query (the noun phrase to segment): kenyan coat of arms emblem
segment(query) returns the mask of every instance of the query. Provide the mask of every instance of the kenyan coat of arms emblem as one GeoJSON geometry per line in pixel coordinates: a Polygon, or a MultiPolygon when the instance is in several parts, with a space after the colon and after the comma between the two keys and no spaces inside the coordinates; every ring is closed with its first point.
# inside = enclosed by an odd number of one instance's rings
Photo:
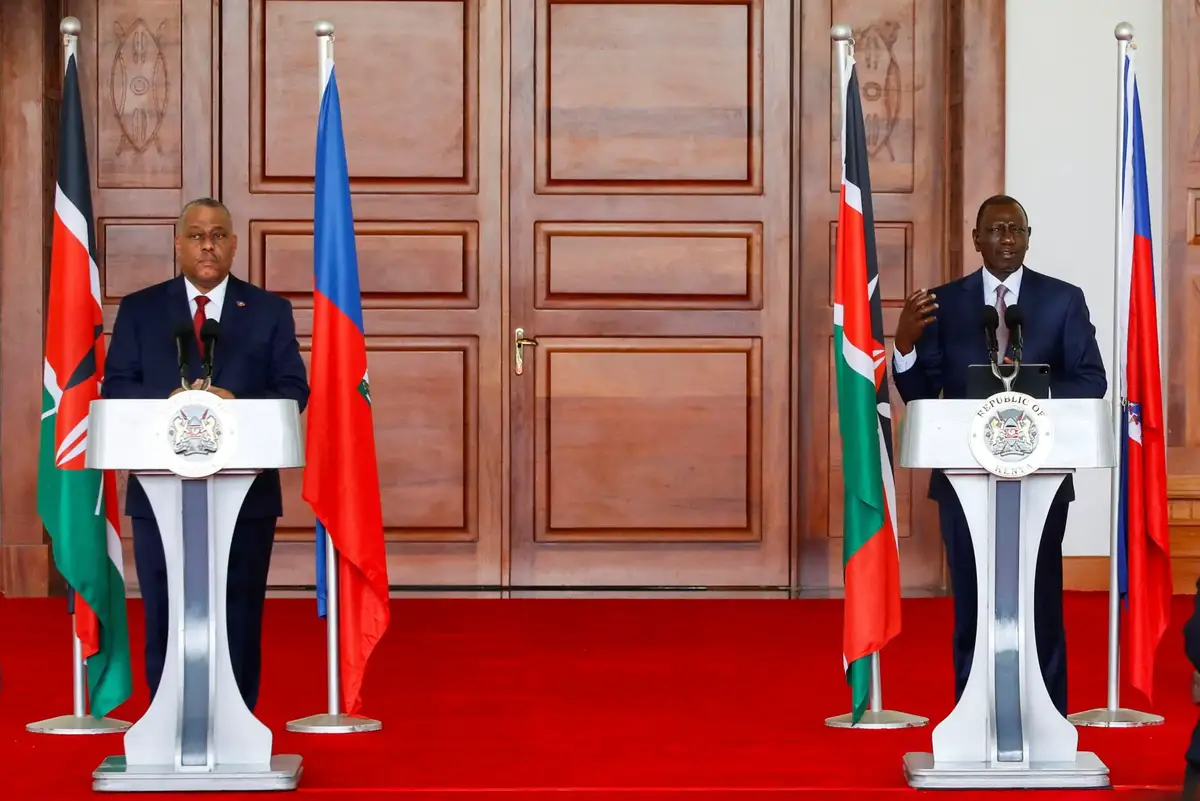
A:
{"type": "Polygon", "coordinates": [[[1005,391],[988,397],[976,412],[970,430],[970,447],[973,455],[982,468],[999,477],[1012,479],[1024,477],[1038,470],[1044,463],[1052,447],[1052,423],[1045,405],[1029,395],[1019,392],[1005,391]]]}

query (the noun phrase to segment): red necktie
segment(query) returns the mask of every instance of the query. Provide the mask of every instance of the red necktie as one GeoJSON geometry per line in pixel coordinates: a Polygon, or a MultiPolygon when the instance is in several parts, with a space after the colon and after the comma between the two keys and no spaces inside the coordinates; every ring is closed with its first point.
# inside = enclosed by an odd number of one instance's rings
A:
{"type": "Polygon", "coordinates": [[[195,299],[197,308],[193,320],[197,343],[201,356],[203,356],[205,348],[203,343],[200,338],[200,331],[203,324],[206,319],[204,308],[210,299],[202,295],[198,295],[195,299]]]}

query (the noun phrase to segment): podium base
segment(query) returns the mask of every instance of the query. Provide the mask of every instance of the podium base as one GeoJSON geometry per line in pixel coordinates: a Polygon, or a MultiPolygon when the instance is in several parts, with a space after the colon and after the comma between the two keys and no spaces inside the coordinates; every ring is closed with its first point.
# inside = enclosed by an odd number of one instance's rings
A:
{"type": "Polygon", "coordinates": [[[362,717],[356,715],[323,713],[287,722],[286,729],[292,732],[322,734],[359,733],[379,731],[382,727],[382,722],[378,720],[362,717]]]}
{"type": "Polygon", "coordinates": [[[297,787],[302,770],[300,755],[276,755],[271,758],[270,767],[266,769],[245,765],[222,765],[213,770],[193,769],[175,769],[173,765],[127,766],[125,756],[107,757],[93,773],[93,790],[103,792],[160,792],[213,791],[276,791],[293,790],[297,787]]]}
{"type": "Polygon", "coordinates": [[[920,789],[1054,789],[1077,788],[1108,788],[1110,784],[1107,767],[1093,752],[1078,752],[1074,762],[1035,763],[1023,766],[1000,763],[970,762],[948,762],[935,765],[932,753],[913,753],[904,755],[905,773],[909,786],[920,789]]]}
{"type": "Polygon", "coordinates": [[[1124,708],[1113,709],[1105,708],[1098,708],[1068,715],[1068,721],[1077,726],[1121,728],[1148,726],[1162,724],[1164,720],[1163,716],[1124,708]]]}
{"type": "Polygon", "coordinates": [[[849,728],[874,730],[883,729],[894,729],[925,726],[928,722],[928,718],[901,712],[886,710],[866,710],[857,724],[853,724],[853,713],[848,713],[828,718],[824,721],[826,726],[834,728],[849,728]]]}
{"type": "Polygon", "coordinates": [[[122,732],[130,728],[131,724],[125,721],[111,718],[97,718],[89,716],[64,715],[27,724],[26,728],[28,732],[43,734],[76,735],[102,734],[122,732]]]}

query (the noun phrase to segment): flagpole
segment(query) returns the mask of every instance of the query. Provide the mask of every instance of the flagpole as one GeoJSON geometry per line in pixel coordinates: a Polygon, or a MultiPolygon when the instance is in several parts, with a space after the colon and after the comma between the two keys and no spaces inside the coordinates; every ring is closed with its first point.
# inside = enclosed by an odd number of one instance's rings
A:
{"type": "MultiPolygon", "coordinates": [[[[53,734],[100,734],[124,731],[130,727],[130,722],[107,717],[97,718],[87,714],[86,663],[82,653],[82,643],[76,630],[77,616],[75,611],[76,595],[74,589],[68,586],[67,590],[68,612],[71,619],[72,647],[72,691],[73,711],[71,715],[64,715],[27,724],[26,728],[30,733],[53,734]]],[[[63,47],[63,70],[65,74],[71,59],[75,57],[78,70],[78,37],[81,30],[81,23],[76,17],[68,16],[60,22],[63,47]]]]}
{"type": "Polygon", "coordinates": [[[1116,210],[1115,217],[1113,347],[1112,416],[1114,453],[1117,461],[1111,473],[1110,551],[1109,570],[1109,620],[1107,666],[1107,706],[1069,715],[1068,719],[1076,725],[1119,728],[1162,724],[1163,716],[1120,707],[1120,591],[1119,586],[1120,508],[1122,457],[1122,425],[1126,410],[1125,389],[1121,380],[1122,349],[1125,345],[1121,337],[1122,259],[1122,244],[1125,238],[1123,203],[1125,163],[1123,149],[1127,103],[1125,73],[1125,63],[1134,35],[1133,25],[1122,21],[1114,28],[1114,36],[1117,41],[1117,85],[1116,210]]]}
{"type": "MultiPolygon", "coordinates": [[[[834,728],[878,729],[893,729],[926,726],[929,718],[883,709],[882,698],[880,655],[878,651],[871,655],[871,680],[869,708],[855,724],[853,712],[830,717],[825,720],[825,725],[834,728]]],[[[839,119],[843,120],[841,128],[844,134],[845,103],[848,80],[848,66],[853,56],[853,40],[851,26],[843,24],[834,24],[829,34],[834,43],[836,69],[839,91],[839,119]]],[[[842,135],[843,164],[845,143],[842,135]]]]}
{"type": "MultiPolygon", "coordinates": [[[[287,722],[287,730],[300,733],[331,734],[370,732],[382,729],[381,721],[341,712],[340,691],[340,647],[339,556],[331,536],[325,531],[325,544],[327,652],[327,712],[287,722]]],[[[318,109],[329,79],[333,66],[334,24],[323,20],[313,24],[318,43],[318,109]]]]}

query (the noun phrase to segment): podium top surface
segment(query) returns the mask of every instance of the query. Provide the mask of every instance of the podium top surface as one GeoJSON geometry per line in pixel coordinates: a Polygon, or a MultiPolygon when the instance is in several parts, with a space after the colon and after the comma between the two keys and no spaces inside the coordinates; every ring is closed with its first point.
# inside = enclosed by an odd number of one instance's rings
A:
{"type": "Polygon", "coordinates": [[[295,468],[304,466],[304,446],[301,435],[298,404],[292,399],[246,399],[224,400],[210,392],[195,390],[182,392],[167,399],[97,400],[90,404],[86,467],[141,472],[171,472],[189,478],[207,477],[221,471],[295,468]]]}
{"type": "Polygon", "coordinates": [[[1101,399],[1036,399],[1018,392],[1002,392],[982,400],[919,400],[908,403],[900,427],[899,465],[903,467],[992,472],[997,475],[1019,478],[1038,470],[1067,470],[1114,467],[1114,433],[1111,402],[1101,399]]]}

